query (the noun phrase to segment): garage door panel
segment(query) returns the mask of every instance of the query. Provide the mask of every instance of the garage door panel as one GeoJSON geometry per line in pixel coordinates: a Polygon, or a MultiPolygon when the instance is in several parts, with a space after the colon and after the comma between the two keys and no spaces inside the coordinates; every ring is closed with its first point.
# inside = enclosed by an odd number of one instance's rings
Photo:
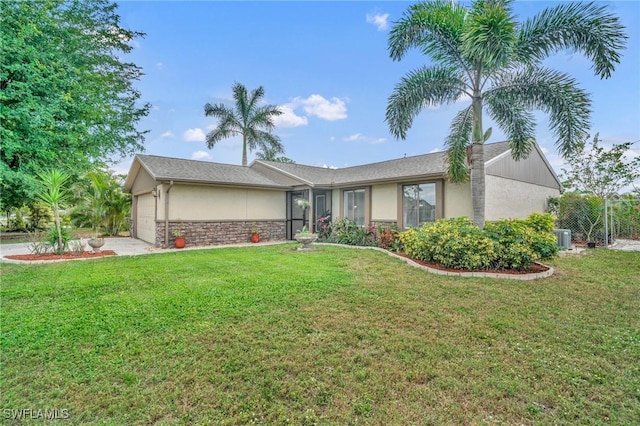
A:
{"type": "Polygon", "coordinates": [[[136,226],[137,238],[138,238],[147,242],[155,244],[155,199],[151,193],[138,196],[137,201],[137,215],[136,226]]]}

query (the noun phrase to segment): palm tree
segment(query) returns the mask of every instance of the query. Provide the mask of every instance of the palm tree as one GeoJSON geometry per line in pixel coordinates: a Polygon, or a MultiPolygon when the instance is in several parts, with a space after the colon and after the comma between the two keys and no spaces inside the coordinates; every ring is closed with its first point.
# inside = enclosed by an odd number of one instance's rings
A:
{"type": "Polygon", "coordinates": [[[284,152],[277,152],[272,149],[265,149],[264,151],[260,151],[256,153],[256,158],[260,160],[271,161],[285,163],[296,163],[291,159],[284,156],[279,156],[276,154],[280,153],[284,154],[284,152]]]}
{"type": "Polygon", "coordinates": [[[273,150],[277,153],[283,152],[283,148],[278,136],[271,133],[274,128],[273,118],[283,113],[276,105],[259,105],[264,95],[264,90],[262,86],[248,93],[246,87],[236,81],[233,86],[234,107],[232,109],[223,103],[213,104],[207,103],[204,108],[206,116],[218,118],[219,122],[215,129],[208,133],[206,137],[207,145],[210,149],[219,141],[235,135],[242,135],[243,141],[242,165],[247,166],[247,149],[252,150],[260,147],[263,151],[273,150]]]}
{"type": "Polygon", "coordinates": [[[54,215],[55,227],[57,235],[56,253],[63,253],[66,244],[63,240],[60,216],[60,209],[65,207],[70,198],[70,193],[67,186],[71,177],[67,172],[57,169],[51,169],[46,171],[42,171],[37,174],[38,180],[38,192],[35,196],[52,208],[54,215]]]}
{"type": "Polygon", "coordinates": [[[72,220],[79,225],[89,224],[95,229],[96,233],[102,230],[111,235],[116,236],[122,228],[126,226],[131,207],[131,196],[122,191],[122,178],[106,168],[99,168],[86,173],[83,177],[73,188],[75,195],[75,207],[72,211],[72,220]]]}
{"type": "Polygon", "coordinates": [[[433,65],[420,67],[406,75],[395,88],[388,101],[386,119],[392,134],[399,139],[405,139],[413,120],[424,106],[453,103],[469,98],[471,103],[454,117],[445,144],[447,151],[447,175],[452,182],[464,182],[469,179],[468,148],[471,152],[471,186],[474,223],[483,228],[485,219],[485,201],[484,144],[491,134],[491,127],[485,133],[482,122],[484,109],[508,137],[513,158],[517,160],[526,158],[535,144],[535,123],[531,110],[539,109],[549,114],[551,130],[555,133],[557,149],[565,159],[572,154],[587,134],[590,116],[590,97],[569,75],[545,67],[541,61],[551,54],[563,49],[579,51],[592,61],[594,73],[602,78],[609,78],[620,58],[618,51],[625,47],[627,37],[617,17],[607,11],[604,6],[577,3],[563,4],[548,9],[522,23],[517,22],[511,8],[512,0],[474,0],[468,8],[451,1],[435,0],[410,6],[391,31],[388,43],[390,58],[400,61],[409,49],[415,47],[432,59],[433,65]]]}

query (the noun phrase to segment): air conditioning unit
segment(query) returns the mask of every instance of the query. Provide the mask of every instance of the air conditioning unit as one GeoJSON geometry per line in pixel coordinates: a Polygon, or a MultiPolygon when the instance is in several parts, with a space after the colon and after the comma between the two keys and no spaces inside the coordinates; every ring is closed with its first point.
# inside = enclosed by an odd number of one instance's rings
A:
{"type": "Polygon", "coordinates": [[[553,232],[556,236],[558,245],[562,250],[567,250],[571,249],[571,229],[554,229],[553,232]]]}

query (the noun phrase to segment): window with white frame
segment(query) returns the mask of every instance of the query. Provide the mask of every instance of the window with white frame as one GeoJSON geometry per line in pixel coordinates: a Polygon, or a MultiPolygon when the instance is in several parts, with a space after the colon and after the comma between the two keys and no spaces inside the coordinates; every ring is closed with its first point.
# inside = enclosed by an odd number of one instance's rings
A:
{"type": "Polygon", "coordinates": [[[436,217],[436,183],[421,183],[418,184],[403,185],[403,222],[404,228],[419,227],[422,223],[435,221],[436,217]]]}
{"type": "Polygon", "coordinates": [[[356,224],[363,226],[365,225],[365,189],[356,189],[354,190],[348,190],[343,192],[344,208],[344,217],[352,220],[356,222],[356,224]]]}

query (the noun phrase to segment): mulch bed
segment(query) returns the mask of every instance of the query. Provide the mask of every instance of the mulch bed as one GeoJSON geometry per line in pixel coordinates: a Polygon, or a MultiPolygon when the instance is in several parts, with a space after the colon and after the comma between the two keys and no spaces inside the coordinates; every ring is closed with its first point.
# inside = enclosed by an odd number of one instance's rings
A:
{"type": "Polygon", "coordinates": [[[80,259],[95,258],[107,256],[113,256],[117,254],[112,250],[102,250],[102,251],[95,253],[89,251],[85,251],[80,254],[73,253],[53,254],[33,254],[13,255],[5,256],[5,258],[13,260],[30,261],[67,260],[80,259]]]}
{"type": "Polygon", "coordinates": [[[400,256],[411,260],[421,265],[444,271],[461,273],[459,272],[479,272],[503,274],[520,275],[544,272],[549,270],[549,268],[538,263],[534,263],[530,269],[526,270],[500,269],[487,269],[470,271],[472,270],[447,268],[437,263],[423,261],[412,258],[402,253],[394,253],[400,256]]]}

